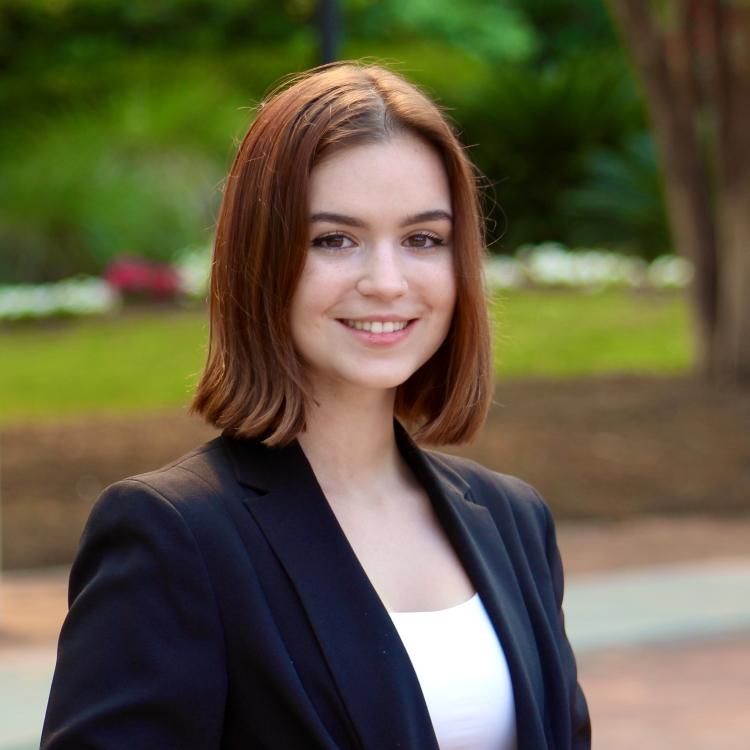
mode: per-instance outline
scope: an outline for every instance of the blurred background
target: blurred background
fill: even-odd
[[[30,747],[49,684],[50,650],[65,612],[65,576],[91,505],[105,486],[123,477],[157,468],[216,434],[185,413],[203,362],[207,335],[205,292],[213,227],[228,166],[261,98],[282,78],[329,60],[364,58],[389,65],[420,85],[448,111],[482,174],[490,249],[487,272],[495,337],[496,402],[477,444],[459,451],[496,470],[519,476],[539,489],[556,515],[569,584],[566,610],[601,748],[745,748],[750,732],[750,411],[750,7],[737,0],[259,0],[0,0],[0,478],[3,596],[0,612],[0,750]]]

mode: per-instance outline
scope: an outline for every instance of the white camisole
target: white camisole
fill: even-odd
[[[511,680],[504,653],[478,593],[466,602],[448,609],[430,612],[390,613],[419,680],[440,750],[513,750],[516,746],[515,710]]]

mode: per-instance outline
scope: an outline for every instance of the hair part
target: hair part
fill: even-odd
[[[472,440],[483,423],[491,400],[493,384],[490,333],[483,273],[485,242],[474,167],[445,116],[431,99],[396,73],[376,65],[345,63],[326,66],[300,75],[265,99],[240,145],[225,185],[224,196],[216,227],[209,298],[210,330],[207,362],[190,409],[210,423],[239,437],[261,438],[269,447],[287,444],[304,430],[306,411],[311,398],[304,366],[292,346],[289,307],[306,261],[309,226],[309,178],[314,165],[342,150],[410,134],[432,146],[441,156],[450,185],[453,207],[453,255],[457,286],[457,303],[448,335],[434,356],[397,389],[395,415],[407,424],[417,441],[433,445],[460,444]]]

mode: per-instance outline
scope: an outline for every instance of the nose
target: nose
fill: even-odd
[[[405,294],[408,290],[408,283],[397,248],[388,243],[383,243],[371,249],[363,266],[362,273],[357,284],[357,289],[363,296],[378,297],[384,300],[392,300]]]

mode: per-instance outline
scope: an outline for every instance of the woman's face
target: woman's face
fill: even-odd
[[[294,345],[316,384],[344,385],[372,389],[392,389],[405,381],[438,350],[449,329],[457,297],[452,254],[452,212],[450,188],[441,159],[432,147],[412,136],[400,136],[386,143],[358,146],[335,154],[315,167],[311,173],[309,243],[307,262],[291,303],[291,328]]]

